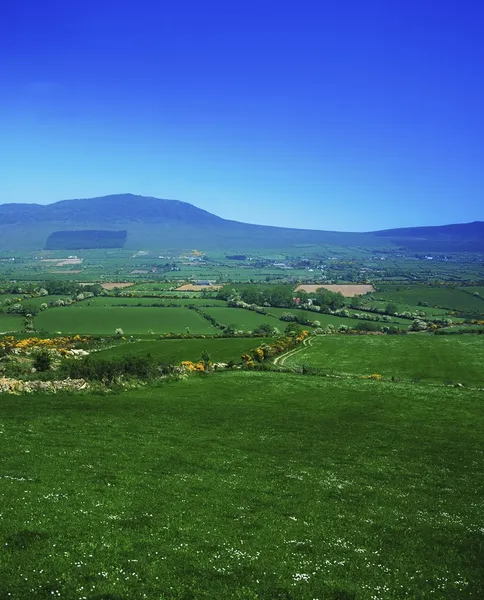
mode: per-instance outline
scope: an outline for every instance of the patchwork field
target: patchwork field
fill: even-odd
[[[38,314],[34,320],[36,329],[51,332],[71,333],[114,334],[116,329],[121,328],[125,334],[147,333],[151,331],[156,334],[163,333],[185,333],[187,327],[192,333],[207,334],[220,332],[194,311],[183,308],[127,307],[118,307],[88,306],[83,303],[79,303],[73,306],[51,309]]]
[[[58,598],[100,600],[187,599],[381,600],[411,598],[480,598],[484,592],[482,536],[483,438],[484,419],[481,397],[468,390],[376,381],[334,380],[285,374],[232,372],[108,396],[2,396],[0,494],[1,518],[0,597],[13,600]]]
[[[337,374],[354,374],[362,376],[374,374],[379,374],[386,378],[411,379],[433,382],[460,383],[476,385],[484,387],[484,340],[475,335],[443,336],[420,334],[410,334],[405,336],[317,336],[311,340],[311,345],[299,350],[284,362],[285,366],[306,366]]]

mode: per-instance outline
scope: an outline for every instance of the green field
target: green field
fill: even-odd
[[[484,416],[481,395],[467,390],[399,383],[305,377],[288,374],[231,372],[112,395],[1,396],[0,449],[3,458],[0,474],[1,539],[0,552],[0,598],[15,600],[58,598],[98,600],[257,600],[372,600],[481,598],[484,592],[482,470]]]
[[[154,282],[152,283],[147,282],[143,283],[137,283],[132,286],[124,288],[124,291],[130,292],[133,291],[141,291],[151,293],[163,293],[167,290],[173,287],[174,283],[158,282]]]
[[[106,334],[113,334],[117,328],[121,328],[125,334],[147,333],[151,331],[156,334],[161,333],[185,333],[187,326],[191,333],[208,334],[219,333],[219,331],[194,311],[183,308],[125,307],[90,307],[83,302],[72,306],[50,309],[38,314],[34,320],[36,330],[44,330],[48,332]]]
[[[403,303],[390,302],[399,313],[405,312],[416,313],[414,312],[424,313],[426,318],[430,319],[437,318],[445,318],[449,316],[449,309],[411,305]],[[386,300],[387,301],[373,301],[365,302],[365,307],[385,309],[388,305],[390,301]],[[452,320],[457,321],[462,320],[452,314]],[[392,320],[398,321],[402,319],[392,317]],[[409,322],[407,319],[407,325]]]
[[[484,314],[484,304],[481,298],[473,296],[458,289],[440,286],[433,287],[429,286],[400,286],[385,286],[385,291],[377,291],[373,295],[376,300],[393,301],[398,304],[418,305],[419,302],[423,303],[427,303],[432,306],[445,308],[451,310],[475,312],[480,312]]]
[[[163,305],[169,307],[174,305],[183,306],[193,305],[202,307],[206,305],[215,306],[226,306],[226,302],[221,300],[206,298],[179,298],[175,296],[170,298],[155,298],[141,297],[137,298],[123,297],[118,297],[98,296],[100,297],[90,298],[83,301],[85,306],[102,306],[106,307],[117,306],[124,306],[135,307],[140,305],[144,306],[159,305]]]
[[[484,298],[484,286],[470,286],[468,287],[463,287],[459,289],[461,289],[468,292],[472,294],[476,294],[477,293],[483,300]]]
[[[208,338],[204,339],[187,339],[142,341],[117,345],[111,348],[91,354],[93,358],[117,358],[128,354],[140,356],[151,356],[162,363],[171,364],[178,364],[184,360],[198,361],[204,351],[208,352],[211,360],[215,362],[225,362],[234,361],[239,362],[242,354],[255,348],[262,343],[271,341],[273,338]]]
[[[285,366],[306,366],[321,369],[330,373],[365,375],[380,374],[386,378],[418,379],[424,381],[473,384],[484,386],[484,340],[478,335],[440,336],[424,334],[410,334],[402,336],[318,336],[311,339],[311,345],[298,351],[284,362]]]
[[[22,330],[24,326],[24,321],[23,317],[11,315],[8,315],[0,313],[0,333],[14,332]]]

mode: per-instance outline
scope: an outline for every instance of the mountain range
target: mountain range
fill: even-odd
[[[359,233],[296,229],[248,224],[221,218],[186,202],[125,194],[119,194],[95,198],[64,200],[45,205],[13,203],[0,204],[0,250],[39,250],[47,248],[120,247],[135,249],[179,250],[188,249],[247,251],[251,249],[287,249],[292,246],[309,245],[328,245],[391,248],[399,247],[416,252],[484,252],[484,222],[428,227],[405,228]]]

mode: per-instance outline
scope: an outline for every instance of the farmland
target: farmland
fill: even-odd
[[[204,307],[205,306],[227,306],[224,301],[211,298],[182,298],[178,296],[166,297],[159,298],[155,297],[117,297],[101,296],[99,297],[91,298],[86,302],[87,306],[94,306],[113,307],[117,306],[128,307],[151,306],[161,307],[188,306],[192,305]]]
[[[376,381],[333,380],[287,374],[232,372],[108,396],[73,396],[1,397],[2,413],[0,500],[2,508],[2,544],[0,548],[0,596],[14,600],[52,597],[101,599],[260,598],[332,599],[477,598],[483,593],[482,564],[482,463],[484,419],[481,398],[465,390]]]
[[[36,328],[50,332],[72,333],[113,334],[117,328],[121,328],[125,334],[148,333],[186,333],[187,326],[193,333],[208,334],[218,332],[214,327],[195,312],[182,308],[124,307],[91,307],[78,304],[77,306],[56,308],[38,314],[35,319]]]
[[[333,336],[321,336],[311,340],[312,345],[304,347],[286,360],[285,365],[299,367],[304,365],[334,374],[349,374],[361,376],[379,374],[386,378],[424,381],[440,383],[463,383],[484,386],[484,375],[482,368],[484,361],[484,342],[479,336],[466,335],[451,339],[452,336],[408,335],[406,336],[355,336],[351,337]]]
[[[418,285],[420,286],[384,286],[382,291],[378,291],[374,294],[375,298],[390,301],[412,305],[427,305],[466,312],[484,312],[482,299],[455,288]]]
[[[0,332],[4,332],[17,331],[21,330],[23,326],[23,322],[21,317],[10,315],[0,314]]]
[[[3,338],[0,385],[12,394],[1,395],[0,448],[3,458],[0,476],[0,599],[60,597],[90,600],[214,600],[232,598],[243,600],[356,600],[480,598],[484,593],[482,574],[482,456],[484,336],[480,335],[484,313],[479,258],[460,257],[457,264],[427,262],[337,248],[301,248],[298,254],[254,255],[243,264],[226,259],[225,254],[168,256],[164,253],[82,250],[81,273],[46,278],[46,263],[29,256],[17,264],[0,262],[0,272],[11,269],[0,294],[0,331],[15,333]],[[368,293],[358,297],[296,292],[298,285],[368,285]],[[73,385],[68,393],[48,385],[63,377]],[[217,290],[196,284],[205,277],[218,281]],[[27,388],[30,383],[45,384],[51,395]],[[63,260],[55,250],[48,257]],[[117,281],[131,284],[117,289]]]
[[[333,292],[338,292],[347,297],[352,297],[369,293],[374,292],[375,288],[371,285],[360,284],[352,285],[345,284],[335,285],[326,284],[324,285],[310,285],[304,284],[298,286],[295,291],[305,291],[309,293],[315,292],[319,289],[323,288]]]

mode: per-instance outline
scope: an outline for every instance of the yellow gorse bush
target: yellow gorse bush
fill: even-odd
[[[201,372],[205,371],[205,366],[203,362],[199,362],[195,363],[191,361],[182,361],[181,366],[185,368],[187,370],[191,372]]]
[[[92,339],[88,336],[82,336],[78,334],[73,336],[67,336],[52,338],[45,338],[31,337],[19,340],[17,340],[12,336],[5,336],[0,339],[0,348],[8,352],[14,349],[25,350],[33,348],[49,348],[54,349],[67,348],[78,343],[88,343]]]

